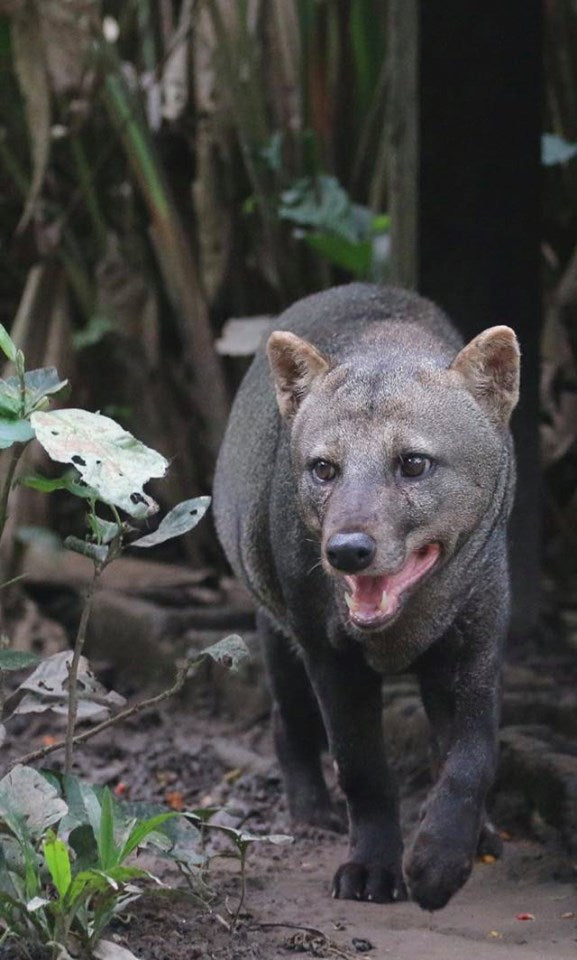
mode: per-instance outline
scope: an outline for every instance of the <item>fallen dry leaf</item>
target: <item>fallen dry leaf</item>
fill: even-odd
[[[484,864],[491,864],[495,863],[497,858],[493,855],[489,854],[484,854],[478,859]]]
[[[166,804],[174,810],[181,811],[184,809],[184,798],[182,792],[178,790],[166,791],[164,798]]]

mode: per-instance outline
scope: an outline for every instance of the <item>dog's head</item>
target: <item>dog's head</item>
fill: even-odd
[[[291,452],[299,493],[299,506],[304,522],[319,540],[323,568],[336,582],[342,612],[349,625],[364,634],[382,630],[395,620],[409,598],[438,571],[473,533],[490,511],[502,509],[494,500],[507,444],[509,419],[519,396],[519,350],[514,331],[501,325],[485,331],[463,348],[445,370],[437,365],[390,364],[365,346],[340,364],[321,354],[312,344],[289,332],[277,331],[270,336],[267,348],[280,412],[291,430]]]

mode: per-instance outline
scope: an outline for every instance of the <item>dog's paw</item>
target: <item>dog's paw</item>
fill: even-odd
[[[377,863],[347,861],[338,868],[333,881],[332,896],[336,898],[389,903],[407,899],[406,887],[402,878],[401,866],[393,867]]]
[[[450,844],[437,838],[434,833],[421,829],[418,833],[412,846],[404,858],[403,871],[410,898],[424,909],[431,911],[443,908],[451,898],[464,884],[470,875],[473,864],[473,856],[455,844]]]

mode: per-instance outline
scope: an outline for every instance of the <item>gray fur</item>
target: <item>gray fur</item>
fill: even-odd
[[[297,746],[290,746],[289,697],[278,674],[283,642],[297,647],[318,700],[349,803],[352,854],[335,879],[335,895],[384,900],[399,896],[403,886],[396,810],[379,741],[374,741],[370,719],[357,753],[378,752],[381,774],[371,774],[365,806],[387,812],[357,812],[356,785],[364,770],[343,741],[353,736],[355,702],[362,713],[363,690],[378,675],[412,668],[418,674],[445,770],[432,793],[422,827],[404,861],[404,878],[414,899],[431,909],[442,906],[468,875],[483,816],[483,805],[494,767],[500,656],[508,615],[506,527],[514,490],[514,458],[506,421],[514,404],[515,370],[507,368],[507,394],[500,395],[501,372],[483,371],[482,390],[467,380],[469,365],[450,369],[464,343],[443,313],[430,302],[403,290],[354,283],[303,299],[281,315],[276,330],[292,332],[318,350],[329,362],[329,372],[312,380],[293,415],[281,420],[264,346],[260,349],[238,393],[219,460],[213,495],[218,533],[235,573],[247,584],[264,616],[263,635],[271,650],[270,675],[282,729],[276,739],[293,814],[308,789],[315,798],[308,806],[309,814],[322,793],[313,761],[301,764]],[[348,621],[341,579],[327,563],[325,545],[332,532],[357,529],[370,532],[378,546],[369,574],[397,569],[411,552],[430,541],[442,544],[442,558],[411,594],[393,621],[375,632],[359,630]],[[432,454],[439,464],[429,479],[400,484],[394,470],[400,454],[410,450]],[[342,469],[338,483],[322,491],[311,482],[307,464],[314,456],[337,461]],[[449,779],[456,775],[475,796],[474,815],[457,814],[450,822]],[[341,672],[350,670],[349,728],[336,719]],[[380,867],[365,851],[378,848],[367,821],[380,820],[383,852]],[[441,856],[462,815],[463,842]],[[459,723],[475,727],[469,709],[479,698],[479,725],[463,738]],[[450,721],[439,706],[444,697],[453,703]],[[464,750],[476,754],[467,767]]]

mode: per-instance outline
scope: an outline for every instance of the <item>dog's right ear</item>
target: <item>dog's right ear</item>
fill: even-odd
[[[329,363],[309,342],[289,332],[275,331],[270,335],[267,345],[267,353],[274,381],[277,401],[281,415],[288,420],[295,415],[302,401],[308,393],[315,379],[328,371]]]

